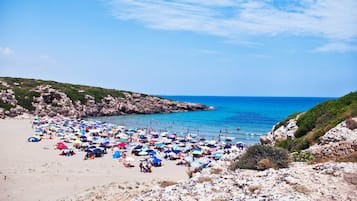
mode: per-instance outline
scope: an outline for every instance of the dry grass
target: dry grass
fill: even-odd
[[[347,128],[351,129],[352,130],[356,129],[357,127],[357,122],[355,121],[353,120],[355,119],[349,118],[350,119],[346,120],[346,124]]]
[[[212,168],[210,172],[212,174],[220,174],[223,170],[224,169],[216,168]]]
[[[276,169],[276,166],[268,159],[267,158],[260,160],[257,164],[257,169],[259,170],[263,170],[267,169],[272,168]]]
[[[258,190],[262,188],[260,187],[262,186],[252,185],[248,187],[248,190],[252,193],[253,193]]]
[[[212,182],[212,178],[208,177],[199,177],[197,182],[199,183],[208,182]]]
[[[323,163],[331,161],[333,161],[333,159],[325,158],[319,158],[315,157],[313,160],[308,162],[308,164],[314,164]]]
[[[165,181],[160,181],[159,183],[161,188],[163,188],[177,184],[178,183],[174,181],[170,181],[164,180]]]
[[[336,161],[339,162],[352,162],[357,163],[357,151],[355,152],[354,152],[348,155],[341,157],[337,158]]]

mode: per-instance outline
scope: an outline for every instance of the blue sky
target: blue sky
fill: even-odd
[[[357,13],[357,1],[353,0],[280,0],[209,0],[155,0],[64,0],[60,1],[50,0],[23,1],[15,0],[0,0],[0,76],[9,76],[34,78],[136,91],[150,94],[171,95],[214,95],[237,96],[318,96],[337,97],[357,89]]]

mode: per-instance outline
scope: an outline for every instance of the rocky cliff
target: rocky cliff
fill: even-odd
[[[11,117],[15,117],[21,115],[31,114],[41,116],[54,116],[58,114],[74,117],[107,116],[114,115],[163,113],[192,111],[201,110],[206,110],[211,109],[204,105],[198,104],[178,102],[157,97],[138,93],[78,85],[67,84],[49,81],[15,78],[0,78],[0,118]]]
[[[264,136],[261,136],[260,139],[261,144],[268,144],[273,145],[278,141],[292,139],[296,138],[295,137],[294,135],[298,128],[297,124],[297,120],[300,116],[302,114],[300,114],[295,117],[290,118],[286,119],[284,123],[279,122],[279,123],[273,126],[271,131],[266,134],[268,135]]]
[[[353,154],[357,154],[357,92],[354,92],[335,100],[327,101],[317,105],[306,112],[291,116],[275,125],[267,135],[260,138],[261,144],[273,145],[285,148],[292,152],[298,152],[302,150],[306,150],[312,153],[316,158],[323,159],[329,159],[333,160]]]

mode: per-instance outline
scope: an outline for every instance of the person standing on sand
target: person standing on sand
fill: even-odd
[[[143,172],[143,163],[141,161],[139,165],[140,171],[141,172]]]

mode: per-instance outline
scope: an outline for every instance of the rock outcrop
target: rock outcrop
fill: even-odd
[[[39,85],[30,89],[25,88],[37,96],[24,95],[20,97],[15,90],[8,88],[11,86],[3,80],[1,84],[5,89],[0,89],[0,118],[19,116],[25,114],[30,114],[40,116],[54,116],[58,114],[71,117],[84,117],[107,116],[133,114],[147,114],[160,113],[183,112],[201,110],[208,110],[211,108],[201,104],[199,104],[178,102],[161,98],[159,97],[129,92],[120,92],[122,96],[115,96],[108,94],[100,98],[87,94],[85,90],[75,90],[75,96],[79,94],[84,97],[83,100],[75,100],[66,93],[48,84]],[[25,89],[21,88],[21,84],[17,84],[14,88],[24,91]],[[20,103],[21,102],[21,103],[28,108],[24,108]],[[20,102],[19,97],[23,99]]]
[[[357,181],[357,163],[328,163],[313,165],[307,165],[304,163],[293,163],[290,168],[276,170],[270,169],[264,171],[242,170],[237,170],[233,172],[224,168],[220,174],[216,174],[210,169],[206,169],[199,173],[195,174],[192,179],[164,188],[157,186],[151,190],[133,199],[134,201],[157,200],[173,201],[180,200],[231,200],[240,201],[253,200],[289,200],[294,201],[317,200],[339,200],[348,200],[352,201],[357,199],[356,183]]]
[[[321,158],[325,158],[330,159],[348,155],[357,152],[357,128],[351,129],[346,125],[346,121],[343,121],[335,127],[331,129],[322,136],[319,143],[312,146],[308,149],[315,157]],[[357,117],[350,120],[357,122]]]
[[[297,120],[300,116],[302,114],[296,116],[296,117],[289,120],[278,128],[276,128],[279,124],[274,125],[271,131],[266,134],[268,135],[260,137],[260,140],[261,144],[268,144],[273,145],[278,141],[280,140],[293,139],[295,138],[294,134],[298,128],[297,124]]]

